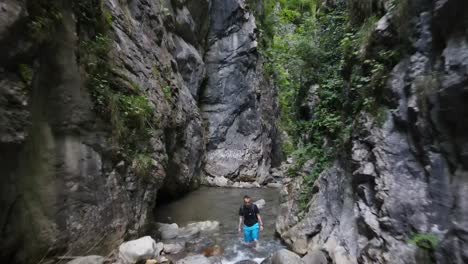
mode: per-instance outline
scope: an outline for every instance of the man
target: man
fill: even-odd
[[[259,230],[263,232],[263,224],[258,207],[252,203],[252,198],[246,195],[243,199],[244,203],[239,210],[239,217],[240,215],[239,222],[238,231],[240,234],[242,225],[243,224],[244,237],[244,241],[255,246],[258,240]]]

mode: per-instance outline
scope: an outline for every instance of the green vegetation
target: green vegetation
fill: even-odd
[[[19,64],[18,67],[18,72],[21,79],[26,85],[29,85],[32,81],[34,72],[30,66],[26,64]]]
[[[414,234],[410,240],[408,241],[411,245],[412,244],[416,245],[421,248],[430,251],[434,251],[434,250],[437,246],[439,244],[439,240],[435,235],[431,234],[425,234],[417,233],[419,234]]]
[[[86,85],[91,95],[95,111],[104,119],[110,121],[115,146],[120,154],[131,164],[136,176],[147,176],[152,166],[152,159],[149,153],[151,152],[149,141],[151,137],[152,125],[155,121],[154,108],[147,96],[136,82],[126,79],[127,86],[122,87],[121,82],[115,81],[117,77],[124,78],[126,76],[116,76],[116,70],[112,68],[112,64],[109,58],[112,41],[108,34],[112,21],[112,15],[108,12],[103,10],[101,0],[75,1],[73,8],[79,22],[79,40],[78,60],[85,73]]]
[[[30,18],[29,25],[28,23],[29,34],[33,39],[39,43],[51,39],[51,36],[53,36],[56,30],[56,26],[59,24],[62,19],[62,15],[60,11],[59,4],[57,1],[47,0],[37,0],[35,1],[28,1],[28,10]]]
[[[158,82],[160,86],[162,91],[165,98],[169,101],[173,98],[173,94],[171,82],[166,78],[161,73],[156,65],[153,68],[153,76]],[[167,68],[165,72],[168,72]],[[165,74],[168,75],[168,73]]]
[[[283,150],[286,155],[294,155],[297,163],[289,171],[290,176],[296,176],[306,160],[314,160],[313,172],[304,177],[303,189],[298,198],[300,208],[305,210],[310,199],[313,184],[323,170],[330,166],[338,154],[347,151],[348,141],[357,124],[356,120],[362,111],[373,115],[377,123],[382,124],[385,117],[383,91],[388,75],[399,60],[404,49],[403,45],[397,46],[388,46],[377,43],[374,32],[378,19],[382,14],[382,6],[379,6],[380,1],[350,1],[348,5],[342,4],[332,7],[325,6],[323,1],[313,0],[269,0],[264,3],[265,19],[261,20],[261,26],[272,32],[267,46],[262,46],[260,51],[266,59],[265,70],[274,78],[279,90],[279,100],[281,111],[279,127],[289,135],[289,140],[284,141]],[[407,9],[402,3],[394,4],[395,16],[403,18]]]
[[[132,162],[132,167],[136,175],[142,177],[148,177],[150,172],[153,165],[153,160],[148,154],[144,153],[139,153],[134,156]]]

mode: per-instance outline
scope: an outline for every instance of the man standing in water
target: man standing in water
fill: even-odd
[[[243,199],[244,203],[242,207],[239,210],[239,217],[240,215],[239,222],[238,231],[240,234],[242,225],[243,224],[244,237],[244,241],[255,246],[258,240],[259,234],[259,230],[263,232],[263,224],[258,207],[252,203],[252,198],[246,195]]]

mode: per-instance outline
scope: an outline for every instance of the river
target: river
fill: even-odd
[[[180,227],[195,221],[215,220],[220,222],[220,227],[219,232],[208,235],[210,237],[198,238],[200,243],[207,246],[214,245],[219,245],[224,248],[224,253],[221,258],[221,263],[225,264],[234,263],[238,261],[247,259],[254,260],[259,263],[271,253],[283,247],[279,239],[275,237],[275,221],[278,213],[279,201],[279,190],[269,188],[247,189],[203,187],[175,201],[157,207],[155,213],[156,221],[167,223],[177,223]],[[244,195],[248,195],[252,197],[254,202],[260,199],[265,199],[266,205],[260,211],[264,224],[264,230],[260,235],[260,243],[256,249],[246,246],[243,242],[242,235],[237,232],[238,219],[239,219],[238,213]],[[185,252],[185,254],[198,253],[203,246],[193,249],[196,252]]]

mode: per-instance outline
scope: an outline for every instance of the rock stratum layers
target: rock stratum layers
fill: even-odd
[[[176,197],[198,186],[205,171],[209,175],[264,182],[270,165],[276,107],[273,87],[264,79],[256,42],[257,34],[254,17],[242,0],[188,0],[156,1],[150,0],[116,1],[37,1],[6,0],[0,3],[0,46],[4,52],[0,56],[0,157],[1,179],[0,220],[1,226],[0,259],[10,263],[35,263],[48,255],[106,253],[124,239],[145,234],[157,197]],[[135,133],[143,133],[148,139],[133,142],[129,153],[123,151]],[[118,119],[130,115],[122,124],[132,124],[135,128],[124,133]],[[151,118],[138,123],[137,117],[149,107]],[[95,22],[101,20],[109,25],[102,26]],[[104,59],[108,64],[94,66]]]
[[[359,127],[353,135],[350,144],[350,151],[341,153],[333,166],[323,172],[313,186],[311,199],[305,212],[299,213],[297,199],[300,192],[303,178],[296,178],[283,188],[283,203],[276,227],[279,234],[294,251],[302,255],[320,255],[331,263],[468,263],[468,196],[467,137],[468,63],[468,25],[466,18],[468,9],[466,1],[411,1],[411,24],[415,26],[411,36],[410,52],[395,67],[384,89],[386,100],[383,121],[378,123],[373,116],[362,113],[358,121]],[[389,29],[392,22],[391,14],[387,13],[378,23],[374,33],[388,41],[392,34]]]

